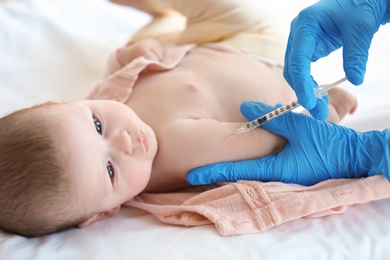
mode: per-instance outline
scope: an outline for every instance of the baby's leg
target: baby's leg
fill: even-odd
[[[328,95],[330,99],[329,110],[330,112],[328,118],[325,120],[331,122],[336,123],[340,122],[348,113],[350,114],[354,113],[357,107],[357,100],[352,94],[345,90],[337,87],[334,88],[328,91]]]

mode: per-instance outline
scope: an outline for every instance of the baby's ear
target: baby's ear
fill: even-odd
[[[107,211],[103,211],[105,212],[98,213],[86,220],[78,224],[79,229],[80,228],[83,228],[96,222],[113,216],[120,210],[121,206],[120,205],[116,207]]]

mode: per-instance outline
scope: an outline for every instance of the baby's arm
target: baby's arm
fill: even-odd
[[[174,172],[180,175],[179,178],[184,179],[187,172],[194,168],[209,164],[220,162],[235,161],[259,158],[281,151],[286,143],[285,139],[268,131],[261,128],[257,129],[245,134],[230,137],[225,139],[226,136],[232,133],[245,122],[234,123],[230,122],[221,122],[209,119],[183,119],[175,122],[163,129],[165,132],[159,134],[165,137],[159,140],[160,162],[166,164],[165,168],[171,170],[175,168]]]
[[[370,176],[382,173],[390,181],[390,164],[389,149],[390,129],[379,131],[357,132],[351,129],[312,118],[298,113],[289,112],[266,123],[262,127],[287,138],[288,142],[283,150],[276,155],[254,160],[232,163],[224,163],[202,167],[193,171],[189,174],[188,179],[192,184],[203,184],[222,181],[252,180],[271,181],[279,181],[307,185],[311,185],[328,179],[347,178],[357,178]],[[246,102],[241,105],[241,111],[247,119],[251,120],[275,108],[262,103]]]

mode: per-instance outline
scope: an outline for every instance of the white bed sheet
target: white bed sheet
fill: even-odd
[[[390,224],[390,200],[387,199],[351,208],[345,214],[316,219],[303,219],[290,222],[261,233],[229,237],[220,237],[213,226],[207,226],[190,228],[173,226],[161,223],[149,214],[137,209],[125,208],[116,216],[82,230],[73,230],[40,238],[29,239],[0,232],[0,259],[390,259]],[[103,73],[106,60],[111,51],[126,41],[128,37],[149,20],[148,16],[134,10],[115,6],[103,0],[0,0],[0,117],[14,110],[48,100],[70,100],[82,98],[100,78]],[[354,116],[350,116],[342,123],[360,130],[381,129],[390,126],[390,75],[386,61],[390,60],[390,25],[381,29],[373,41],[365,83],[362,87],[345,86],[357,95],[360,106]],[[313,70],[318,83],[330,82],[342,77],[341,52],[337,52],[314,65]],[[290,13],[285,16],[287,22],[299,8],[315,1],[289,0],[278,0]]]

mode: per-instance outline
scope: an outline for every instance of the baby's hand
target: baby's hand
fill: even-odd
[[[154,61],[160,61],[163,57],[164,53],[164,49],[162,45],[155,39],[150,38],[135,42],[131,42],[126,46],[118,50],[117,55],[117,59],[121,66],[124,66],[128,64],[133,60],[141,56]]]

